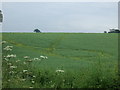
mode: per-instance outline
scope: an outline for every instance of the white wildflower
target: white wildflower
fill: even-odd
[[[34,81],[30,81],[34,84],[36,82]]]
[[[48,59],[48,57],[46,56],[42,56],[41,54],[40,58],[44,59]]]
[[[10,54],[12,55],[8,55],[5,57],[10,58],[15,58],[17,56],[14,54]]]
[[[14,71],[10,71],[9,74],[11,74],[16,73]]]
[[[39,60],[39,58],[35,58],[32,60]]]
[[[40,58],[34,58],[34,60],[38,60]]]
[[[11,66],[13,64],[11,63],[7,63],[7,65]]]
[[[20,62],[20,60],[16,60],[16,62]]]
[[[16,69],[18,67],[16,66],[10,66],[11,69]]]
[[[48,82],[51,83],[52,83],[52,81]]]
[[[54,82],[52,86],[51,84],[52,89],[55,85],[55,84]]]
[[[5,46],[7,47],[3,48],[3,50],[10,51],[12,51],[13,46]]]
[[[62,70],[56,70],[56,72],[64,73],[66,71]]]
[[[40,56],[42,58],[46,58],[44,56]]]
[[[12,56],[8,55],[5,57],[9,58]]]
[[[23,73],[27,72],[29,70],[23,70]]]
[[[33,78],[35,78],[37,77],[33,75]]]
[[[48,59],[47,55],[46,57],[45,55],[45,59]]]
[[[6,61],[8,61],[8,59],[6,58],[3,59]]]
[[[5,58],[6,58],[6,56],[2,56]]]
[[[6,41],[2,41],[1,44],[3,44],[8,43]]]
[[[32,62],[32,60],[27,60],[27,62]]]
[[[20,80],[25,81],[27,79],[22,79]]]
[[[25,59],[31,58],[28,56],[24,56]]]
[[[26,62],[23,62],[23,64],[26,64]]]
[[[8,79],[8,82],[10,82],[10,79]]]
[[[41,61],[41,59],[39,58],[33,58],[34,61]]]

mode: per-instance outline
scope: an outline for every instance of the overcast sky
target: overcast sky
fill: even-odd
[[[41,30],[43,32],[82,32],[99,33],[110,30],[108,29],[111,28],[117,28],[118,26],[118,3],[116,2],[92,2],[72,2],[56,2],[58,3],[52,2],[34,2],[36,3],[30,2],[13,2],[7,3],[9,2],[5,2],[2,4],[2,8],[4,16],[3,28],[3,32],[33,32],[33,30],[37,28]]]

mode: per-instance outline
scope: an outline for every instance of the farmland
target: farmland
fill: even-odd
[[[116,87],[117,89],[118,81],[118,48],[118,34],[96,33],[63,33],[3,33],[2,36],[2,40],[7,42],[3,45],[2,49],[3,49],[2,55],[3,59],[3,87],[6,88],[111,88]],[[31,76],[35,76],[36,77],[31,79],[30,75],[24,73],[23,70],[26,70],[32,72]],[[12,50],[8,51],[5,51],[4,48],[8,46],[12,46]],[[17,55],[13,58],[9,58],[6,56],[12,54]],[[40,58],[37,62],[32,60],[36,58]],[[12,66],[16,66],[16,68],[12,69],[8,69]],[[48,57],[46,59],[42,59],[43,55],[44,57]],[[7,73],[11,71],[13,71],[16,73]],[[26,60],[31,60],[28,64]],[[29,58],[25,58],[23,57],[28,56]],[[11,62],[11,65],[7,65],[10,64]],[[58,71],[61,70],[60,72]]]

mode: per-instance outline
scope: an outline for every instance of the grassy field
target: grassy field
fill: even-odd
[[[3,44],[3,56],[3,87],[6,88],[60,88],[117,88],[118,84],[118,34],[109,34],[105,33],[101,34],[75,33],[3,33],[2,36],[2,40],[8,42],[4,44]],[[13,46],[13,48],[11,47],[12,51],[4,49],[6,46]],[[14,54],[17,56],[15,57],[7,57],[9,53],[9,55]],[[16,66],[16,68],[14,68],[10,69],[11,66]],[[39,60],[35,60],[35,58],[39,58]],[[25,56],[29,56],[26,59]],[[28,70],[26,71],[24,73],[24,70]]]

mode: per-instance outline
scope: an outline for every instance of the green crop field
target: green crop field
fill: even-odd
[[[45,33],[3,33],[2,36],[2,41],[6,41],[3,45],[2,49],[3,65],[3,87],[6,88],[116,88],[119,86],[118,79],[118,34],[99,33]],[[7,50],[4,48],[8,46],[14,46],[9,48],[13,49],[11,50]],[[10,57],[7,55],[12,55],[10,54],[17,55],[14,57]],[[10,68],[13,66],[15,68]]]

